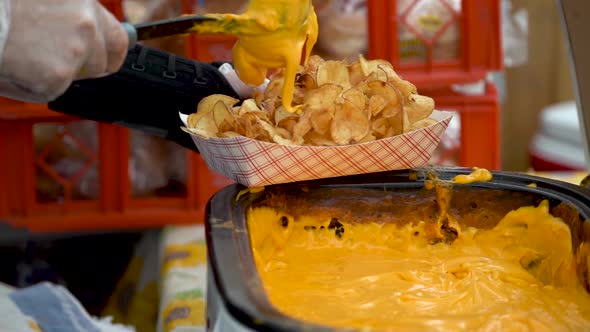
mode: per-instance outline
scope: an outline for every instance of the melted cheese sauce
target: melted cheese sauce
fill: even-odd
[[[465,175],[459,175],[455,176],[451,182],[457,184],[469,184],[477,182],[487,182],[492,180],[493,176],[487,169],[478,168],[474,168],[471,174]]]
[[[292,104],[296,74],[299,65],[306,62],[318,38],[318,24],[316,14],[310,0],[251,0],[246,12],[240,15],[230,14],[207,14],[217,20],[195,26],[194,32],[207,33],[226,33],[238,35],[238,40],[233,49],[234,66],[239,76],[245,83],[256,86],[261,85],[264,81],[269,69],[285,68],[285,82],[282,93],[282,101],[284,108],[288,111],[293,112]]]
[[[269,208],[256,208],[248,212],[249,229],[255,261],[269,299],[278,310],[292,317],[329,326],[384,331],[590,331],[590,297],[578,282],[575,272],[570,230],[561,220],[550,215],[547,201],[536,207],[523,207],[509,213],[493,229],[481,230],[470,228],[461,229],[457,238],[452,244],[440,243],[432,244],[425,235],[425,223],[411,219],[405,227],[373,222],[358,224],[341,221],[335,225],[333,220],[317,220],[313,216],[301,217],[297,220]]]

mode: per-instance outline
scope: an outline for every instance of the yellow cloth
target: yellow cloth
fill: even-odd
[[[140,332],[174,332],[182,328],[183,332],[202,331],[205,327],[206,262],[206,244],[204,238],[204,228],[201,224],[194,226],[169,226],[158,232],[148,232],[140,242],[130,263],[103,313],[106,316],[112,316],[115,322],[132,325]]]

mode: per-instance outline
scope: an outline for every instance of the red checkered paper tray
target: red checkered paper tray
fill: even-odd
[[[438,122],[430,126],[401,135],[361,144],[334,146],[313,146],[283,145],[255,140],[241,136],[229,138],[205,138],[192,134],[192,138],[209,168],[248,187],[254,187],[316,179],[413,168],[426,166],[453,116],[452,112],[434,111],[430,117]],[[187,116],[181,115],[182,120],[186,126]]]

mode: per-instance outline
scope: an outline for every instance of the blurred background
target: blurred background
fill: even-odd
[[[161,318],[170,302],[162,303],[162,258],[180,248],[187,253],[179,256],[181,265],[204,261],[203,250],[188,246],[204,240],[186,239],[194,229],[181,227],[203,223],[206,201],[219,189],[233,182],[207,169],[200,156],[164,140],[117,126],[84,121],[48,111],[45,106],[0,99],[0,239],[0,281],[20,288],[46,279],[66,285],[91,313],[115,315],[118,321],[141,325],[141,331],[150,331],[170,320]],[[319,41],[314,52],[328,59],[356,59],[358,54],[390,61],[401,76],[416,84],[421,94],[433,97],[439,110],[455,111],[456,115],[431,163],[435,165],[475,166],[521,172],[577,173],[586,171],[566,50],[554,0],[313,0],[320,22]],[[102,0],[119,19],[135,23],[162,19],[190,13],[244,11],[246,0]],[[235,37],[194,35],[150,41],[144,44],[202,61],[231,61],[231,50]],[[147,254],[149,248],[157,250],[157,254]]]

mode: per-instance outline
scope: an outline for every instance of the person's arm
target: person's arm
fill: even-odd
[[[31,102],[45,103],[61,95],[75,79],[97,77],[118,71],[127,53],[128,39],[127,34],[115,17],[96,0],[0,0],[0,96]]]
[[[189,135],[179,129],[183,126],[178,113],[190,114],[196,112],[199,101],[203,98],[212,94],[224,94],[240,99],[249,98],[252,94],[254,89],[240,81],[232,67],[226,63],[218,63],[210,64],[189,59],[167,52],[139,45],[136,45],[128,54],[122,67],[117,73],[101,78],[75,81],[65,93],[54,101],[49,103],[49,108],[55,111],[105,123],[112,123],[139,130],[176,142],[185,147],[196,151],[196,147]]]

